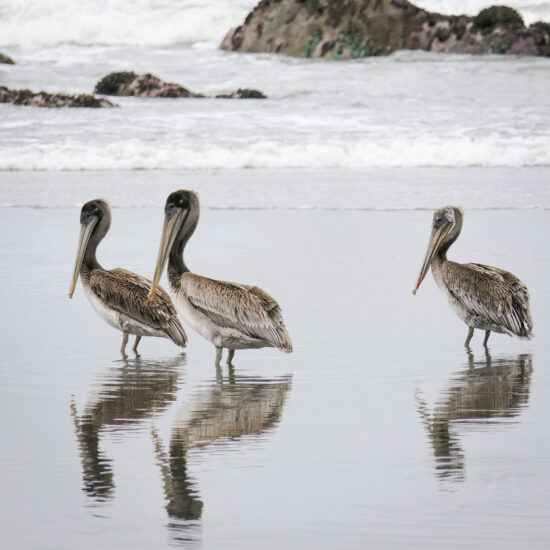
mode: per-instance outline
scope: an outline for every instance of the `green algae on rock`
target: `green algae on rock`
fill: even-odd
[[[262,0],[248,15],[243,24],[229,31],[220,45],[221,49],[245,52],[280,53],[293,56],[338,59],[360,58],[387,54],[403,49],[466,54],[484,54],[493,53],[550,56],[550,30],[548,24],[537,23],[525,28],[521,15],[508,6],[494,6],[484,9],[475,17],[460,15],[445,15],[426,11],[405,0]]]

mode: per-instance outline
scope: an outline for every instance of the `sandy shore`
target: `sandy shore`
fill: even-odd
[[[313,208],[328,209],[393,210],[434,209],[444,204],[459,204],[468,209],[524,208],[550,208],[550,188],[548,184],[548,170],[544,167],[510,168],[405,168],[348,170],[330,169],[231,170],[191,171],[177,170],[155,171],[16,171],[0,172],[0,206],[67,207],[80,206],[92,197],[104,196],[116,207],[158,207],[163,205],[167,195],[175,189],[186,188],[199,192],[203,207],[216,208],[275,208],[296,209]]]
[[[41,548],[44,541],[56,549],[108,547],[115,529],[120,548],[160,548],[196,539],[205,548],[400,548],[463,548],[484,540],[489,548],[544,548],[550,532],[546,519],[550,452],[547,433],[550,345],[548,340],[550,297],[547,287],[550,212],[543,210],[467,210],[463,234],[449,255],[459,261],[480,261],[512,270],[531,287],[536,338],[529,343],[494,334],[489,363],[476,333],[470,358],[461,347],[467,330],[447,306],[429,274],[416,298],[411,293],[429,237],[430,211],[274,210],[204,210],[186,257],[190,268],[205,275],[259,285],[279,299],[296,348],[291,356],[267,349],[237,353],[234,377],[215,375],[213,347],[189,329],[190,343],[184,356],[168,340],[145,338],[140,345],[143,357],[122,362],[118,352],[121,335],[96,316],[79,285],[73,301],[67,296],[77,240],[78,208],[3,208],[1,217],[2,357],[0,396],[4,421],[1,432],[3,488],[2,533],[9,548]],[[162,225],[162,208],[114,208],[112,228],[97,254],[104,267],[123,267],[151,277]],[[191,420],[208,416],[219,434],[199,448],[185,448]],[[224,404],[235,412],[259,419],[257,427],[245,429],[215,412]],[[62,176],[67,193],[58,200],[60,207],[87,198],[69,190],[70,173]],[[166,488],[175,484],[186,504],[180,507]],[[97,421],[87,440],[82,430],[92,416]],[[24,180],[24,174],[7,174],[8,181]],[[146,174],[130,174],[144,184]],[[496,392],[503,397],[497,402],[488,398]],[[150,182],[155,201],[160,191]],[[271,424],[261,419],[271,410]]]

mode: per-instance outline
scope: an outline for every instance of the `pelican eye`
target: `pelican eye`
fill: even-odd
[[[453,222],[445,217],[440,217],[442,218],[438,218],[434,221],[433,228],[437,230],[441,229],[453,224]]]
[[[178,202],[172,203],[167,204],[165,210],[166,214],[173,215],[178,208],[181,208],[179,201]]]

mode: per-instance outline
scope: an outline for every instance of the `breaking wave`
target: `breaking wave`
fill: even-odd
[[[495,167],[550,166],[550,148],[546,137],[500,139],[495,137],[489,137],[472,140],[445,140],[430,138],[412,140],[402,139],[357,140],[353,142],[335,141],[312,142],[303,144],[285,144],[280,142],[260,140],[254,143],[242,144],[215,145],[211,143],[200,143],[193,145],[152,146],[147,143],[133,140],[103,145],[66,144],[28,145],[14,149],[7,147],[0,149],[0,170],[124,170],[282,168],[372,168],[407,167]]]
[[[242,21],[255,2],[248,0],[165,0],[161,3],[156,0],[58,0],[5,0],[0,6],[0,46],[14,46],[35,47],[39,45],[52,46],[69,43],[87,46],[92,45],[117,45],[164,46],[201,41],[220,41],[229,29]]]
[[[166,46],[204,41],[217,45],[230,28],[241,23],[252,8],[257,4],[255,0],[145,0],[26,0],[4,0],[0,5],[0,47],[20,47],[53,46],[61,44],[95,45]],[[495,2],[490,0],[419,0],[414,3],[428,10],[451,14],[464,13],[474,15]],[[506,4],[518,9],[527,24],[540,20],[550,20],[550,1],[506,0]]]

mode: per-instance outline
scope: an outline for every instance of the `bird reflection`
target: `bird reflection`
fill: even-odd
[[[262,436],[271,430],[280,420],[284,403],[288,392],[291,388],[291,375],[272,380],[256,377],[235,376],[234,369],[230,365],[228,377],[224,379],[218,366],[216,380],[206,389],[201,390],[181,408],[173,425],[168,455],[164,452],[162,442],[158,434],[153,430],[158,463],[162,472],[168,513],[173,519],[194,520],[200,518],[203,505],[197,496],[188,480],[187,463],[187,452],[193,449],[198,453],[214,443],[234,445],[236,440],[244,436]],[[185,524],[172,523],[173,530],[185,528]]]
[[[185,363],[185,354],[166,360],[144,360],[138,357],[132,360],[125,358],[110,369],[102,376],[102,380],[86,405],[83,413],[79,417],[75,402],[71,402],[71,412],[79,445],[83,472],[83,490],[96,501],[105,501],[112,497],[114,490],[114,483],[111,461],[100,449],[100,438],[102,433],[126,429],[144,419],[155,415],[164,409],[175,400],[178,387],[179,368]]]
[[[434,410],[430,415],[427,405],[417,392],[416,398],[418,411],[429,435],[436,460],[436,476],[442,480],[461,481],[465,480],[465,462],[464,455],[460,442],[460,436],[468,424],[478,424],[490,419],[493,426],[496,418],[502,420],[519,415],[522,409],[527,406],[532,372],[532,359],[529,354],[493,359],[487,350],[484,360],[475,361],[472,353],[468,352],[468,368],[456,373],[441,399],[436,404]]]

